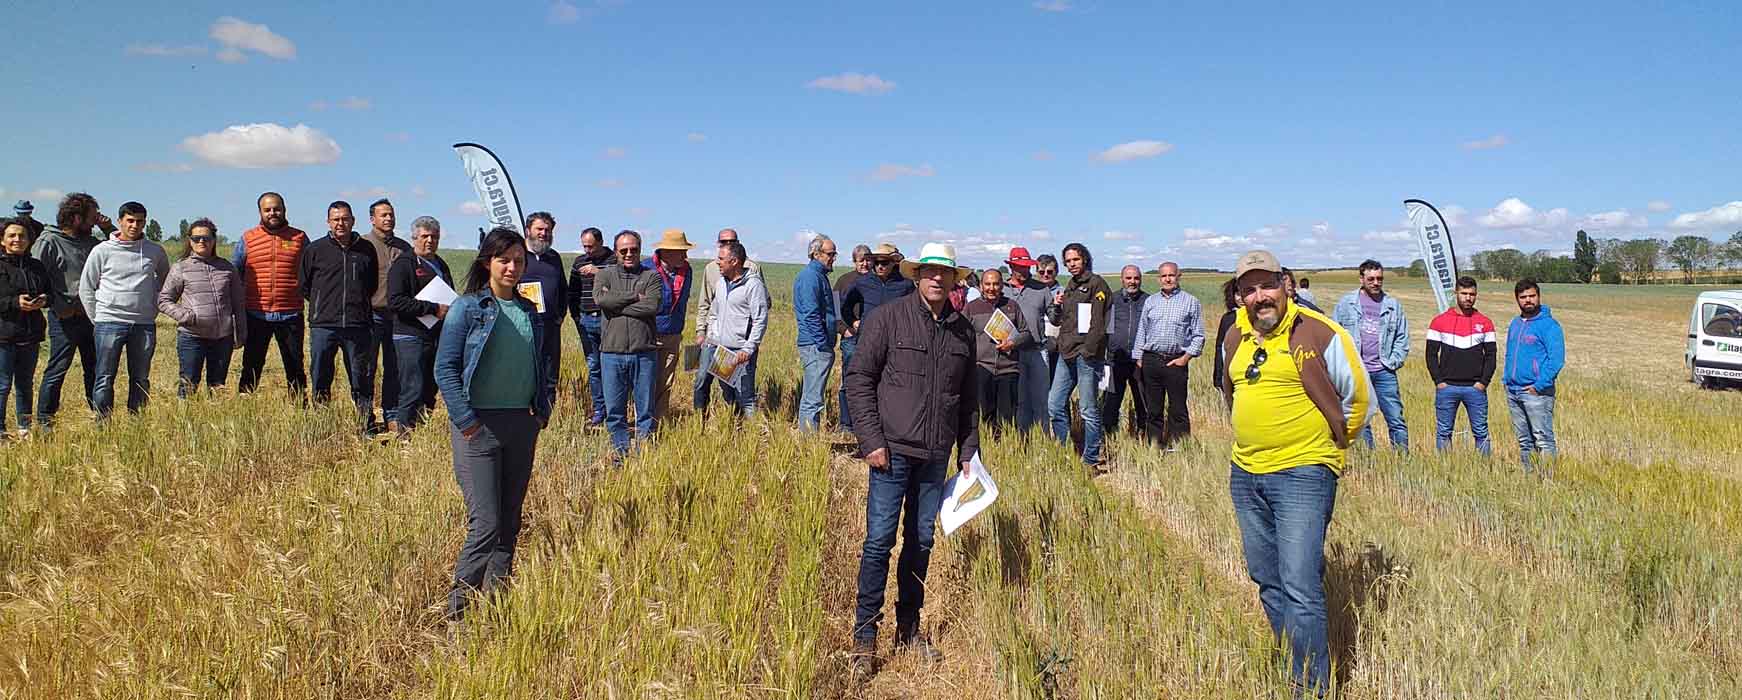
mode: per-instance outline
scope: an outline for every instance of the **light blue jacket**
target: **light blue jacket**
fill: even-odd
[[[1503,381],[1508,390],[1521,391],[1528,387],[1534,387],[1538,395],[1554,396],[1556,382],[1565,360],[1564,334],[1560,325],[1552,316],[1548,306],[1542,306],[1537,314],[1531,318],[1517,317],[1511,323],[1508,330]]]
[[[488,288],[475,293],[462,295],[451,305],[445,317],[434,363],[434,378],[448,410],[451,423],[462,431],[478,424],[479,420],[470,403],[469,390],[474,373],[498,315],[498,301]],[[548,376],[547,364],[534,355],[526,358],[535,368],[535,390],[532,408],[541,425],[547,424],[551,415],[556,383],[554,377]],[[532,348],[543,348],[544,323],[532,323]],[[530,301],[518,298],[513,301],[520,305],[530,317],[537,319],[536,308]]]
[[[829,268],[813,258],[798,274],[794,281],[793,294],[793,306],[797,327],[797,347],[814,346],[821,350],[831,350],[834,346],[835,308],[828,276]]]
[[[1403,365],[1408,354],[1410,342],[1409,325],[1400,303],[1395,296],[1387,294],[1380,302],[1380,362],[1388,370],[1395,371]],[[1351,334],[1358,348],[1360,343],[1362,309],[1358,296],[1364,292],[1358,289],[1347,294],[1339,301],[1332,314],[1333,320]]]

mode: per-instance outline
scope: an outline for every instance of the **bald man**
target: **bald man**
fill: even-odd
[[[1137,365],[1131,354],[1142,310],[1148,295],[1142,289],[1142,270],[1135,265],[1126,265],[1121,272],[1121,291],[1116,294],[1109,308],[1108,333],[1108,361],[1112,374],[1110,385],[1102,395],[1101,413],[1105,434],[1112,435],[1117,430],[1122,407],[1128,386],[1132,397],[1135,417],[1127,428],[1135,435],[1149,422]]]
[[[695,344],[700,348],[704,357],[714,350],[707,344],[707,331],[713,315],[713,294],[722,276],[716,253],[715,259],[709,262],[704,271],[704,283],[698,291]],[[706,406],[711,395],[713,376],[707,372],[696,372],[693,394],[693,405],[699,412]],[[724,249],[728,243],[737,242],[741,244],[738,232],[731,228],[724,228],[717,235],[717,248]],[[759,267],[752,261],[744,260],[744,275],[760,278]]]

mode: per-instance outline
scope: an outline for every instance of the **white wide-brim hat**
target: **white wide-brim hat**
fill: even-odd
[[[956,272],[955,284],[959,284],[973,275],[972,269],[958,265],[955,250],[952,245],[940,243],[927,243],[922,248],[918,256],[903,259],[899,265],[902,276],[911,280],[916,278],[918,268],[924,266],[938,266],[954,268]]]

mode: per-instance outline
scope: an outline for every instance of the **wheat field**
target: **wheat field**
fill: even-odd
[[[686,380],[651,446],[612,471],[605,434],[584,429],[583,359],[569,323],[556,417],[541,438],[513,585],[450,633],[440,614],[464,524],[442,409],[406,443],[357,439],[348,401],[305,410],[287,398],[274,351],[259,393],[176,400],[172,325],[160,321],[151,407],[95,426],[71,376],[59,429],[0,447],[0,698],[105,698],[1229,698],[1284,697],[1285,673],[1243,565],[1226,484],[1230,431],[1204,359],[1192,364],[1193,437],[1167,455],[1120,434],[1110,441],[1113,473],[1092,479],[1067,449],[1040,435],[987,437],[983,450],[1003,495],[992,508],[935,548],[924,624],[948,658],[935,665],[896,655],[870,680],[854,681],[846,665],[867,480],[844,435],[805,436],[793,428],[798,372],[789,297],[795,265],[764,266],[776,304],[759,371],[763,413],[740,423],[690,413]],[[1546,286],[1543,298],[1568,330],[1568,360],[1556,413],[1562,455],[1547,477],[1522,472],[1499,390],[1490,391],[1494,458],[1478,456],[1464,431],[1450,454],[1433,452],[1431,386],[1419,359],[1433,297],[1419,280],[1389,280],[1411,317],[1414,346],[1401,380],[1414,447],[1407,454],[1354,450],[1326,545],[1333,648],[1343,698],[1725,698],[1742,696],[1742,443],[1735,439],[1742,393],[1695,390],[1680,363],[1692,287]],[[1503,326],[1516,313],[1508,284],[1484,283],[1480,307]],[[1352,272],[1311,275],[1322,307],[1355,285]],[[1195,274],[1185,284],[1204,301],[1213,337],[1220,278]]]

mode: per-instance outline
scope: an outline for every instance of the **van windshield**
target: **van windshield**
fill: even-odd
[[[1705,303],[1702,308],[1701,316],[1704,333],[1710,336],[1728,338],[1742,338],[1742,312],[1730,305],[1718,303]]]

